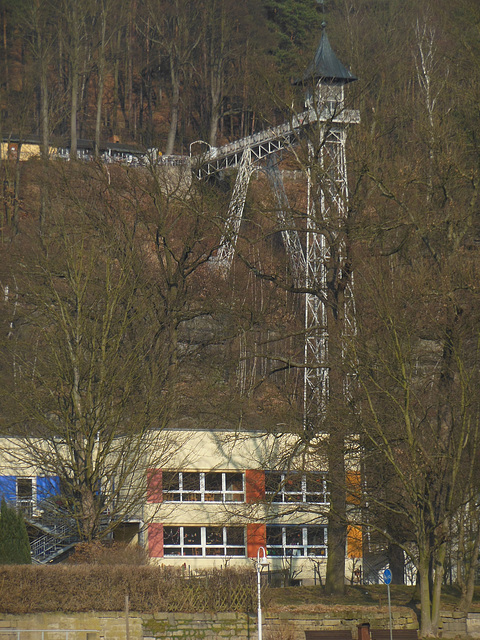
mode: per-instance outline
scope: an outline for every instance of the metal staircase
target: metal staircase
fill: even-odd
[[[274,193],[278,204],[277,217],[280,227],[285,248],[289,257],[292,270],[296,286],[299,287],[304,284],[304,277],[306,266],[304,251],[293,218],[284,186],[282,175],[278,167],[278,159],[277,154],[272,154],[267,157],[266,169],[266,173],[272,189]]]
[[[79,539],[74,523],[67,522],[55,524],[48,526],[32,520],[25,520],[31,529],[32,527],[41,534],[33,539],[30,546],[31,550],[32,562],[38,564],[47,564],[53,562],[75,546]]]
[[[254,168],[252,161],[251,149],[247,146],[241,154],[238,173],[228,211],[227,220],[222,238],[221,238],[219,251],[213,260],[223,271],[227,271],[232,263],[244,209],[249,182]]]

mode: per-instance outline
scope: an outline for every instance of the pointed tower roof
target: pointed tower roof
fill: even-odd
[[[326,31],[326,23],[322,23],[322,33],[319,45],[312,61],[305,72],[302,78],[297,80],[294,84],[305,84],[312,80],[323,80],[334,83],[343,84],[357,80],[357,79],[340,61],[332,50]]]

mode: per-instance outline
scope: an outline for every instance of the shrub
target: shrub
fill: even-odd
[[[68,559],[68,564],[85,564],[108,565],[128,565],[140,566],[148,564],[148,555],[144,548],[137,545],[115,542],[108,542],[104,543],[97,541],[81,543],[77,544],[74,552]]]
[[[31,564],[30,544],[26,527],[22,514],[17,512],[16,509],[9,505],[2,499],[0,510],[0,564]]]

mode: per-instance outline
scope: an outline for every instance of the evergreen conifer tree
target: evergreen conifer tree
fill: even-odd
[[[14,508],[8,505],[3,498],[0,509],[0,564],[31,564],[30,546],[26,526],[22,514],[17,512]]]

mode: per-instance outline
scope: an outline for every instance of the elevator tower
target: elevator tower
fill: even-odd
[[[303,75],[295,83],[303,88],[305,96],[305,110],[292,116],[290,121],[220,147],[212,147],[204,156],[198,170],[199,177],[205,177],[232,167],[239,167],[218,252],[213,264],[226,276],[232,264],[241,224],[249,181],[255,169],[263,165],[277,200],[279,224],[295,283],[306,291],[304,309],[305,338],[304,349],[304,389],[303,406],[305,427],[323,417],[329,395],[329,328],[328,323],[329,287],[344,286],[341,315],[344,335],[354,331],[354,307],[352,275],[348,272],[343,228],[346,220],[348,195],[347,170],[345,149],[348,126],[360,122],[359,112],[345,107],[345,86],[357,79],[339,60],[332,49],[323,22],[320,42],[313,59]],[[307,141],[309,152],[306,173],[308,195],[306,221],[305,239],[303,243],[290,211],[277,158],[279,153],[298,145],[302,140]]]

